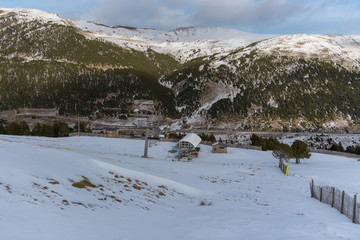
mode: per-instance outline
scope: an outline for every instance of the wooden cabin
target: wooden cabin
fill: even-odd
[[[212,144],[212,153],[227,153],[227,149],[228,145],[224,143],[220,142],[215,142],[217,143]]]

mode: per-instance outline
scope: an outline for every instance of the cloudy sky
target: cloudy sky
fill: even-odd
[[[360,0],[354,0],[60,0],[0,0],[0,7],[11,8],[33,8],[58,13],[61,17],[90,20],[109,25],[117,25],[154,28],[164,30],[168,30],[180,27],[190,26],[201,27],[214,26],[234,28],[244,31],[258,33],[273,33],[282,34],[305,33],[354,34],[360,34]]]

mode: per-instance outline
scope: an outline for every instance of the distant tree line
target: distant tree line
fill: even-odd
[[[172,132],[168,134],[168,138],[174,138],[179,139],[183,138],[186,134],[179,133],[173,132]]]
[[[203,142],[204,141],[208,141],[215,142],[216,140],[215,136],[212,134],[206,135],[208,134],[202,133],[199,135]]]
[[[289,161],[290,159],[295,158],[296,159],[296,163],[299,164],[301,159],[307,158],[307,159],[311,157],[310,150],[305,142],[298,140],[296,140],[290,147],[289,145],[284,143],[280,143],[277,139],[271,138],[264,138],[253,134],[251,137],[252,145],[257,146],[261,146],[263,151],[272,150],[273,152],[273,156],[278,159],[279,159],[279,167],[281,162],[285,161]]]
[[[14,122],[5,125],[3,120],[1,123],[0,121],[0,134],[16,135],[35,136],[58,137],[65,137],[69,136],[69,133],[73,131],[65,122],[58,121],[54,121],[52,125],[47,124],[43,124],[37,123],[31,131],[26,121],[21,121],[20,123]]]
[[[257,146],[261,146],[261,148],[263,151],[272,150],[276,149],[281,144],[278,140],[271,137],[272,138],[264,138],[259,136],[255,134],[253,134],[250,138],[252,145]]]
[[[331,151],[344,152],[360,155],[360,146],[348,146],[345,150],[341,143],[340,141],[338,144],[334,142],[335,143],[332,143],[331,147],[327,149]]]

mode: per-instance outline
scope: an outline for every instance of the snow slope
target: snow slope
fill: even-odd
[[[223,52],[228,52],[235,49],[246,46],[252,43],[277,36],[274,34],[256,34],[243,32],[238,30],[215,27],[200,28],[186,27],[168,31],[162,31],[153,29],[149,29],[122,27],[111,27],[87,21],[79,20],[67,20],[70,24],[85,31],[85,35],[91,38],[98,38],[115,43],[120,46],[137,50],[145,51],[149,48],[161,53],[170,54],[182,62],[190,60],[197,57],[207,56]]]
[[[296,34],[292,35],[283,36],[263,41],[257,45],[258,50],[262,51],[268,54],[278,55],[278,54],[286,56],[309,58],[319,58],[325,60],[334,62],[351,69],[354,65],[359,66],[360,62],[360,35],[330,35],[308,34]]]
[[[229,154],[212,154],[209,146],[201,146],[199,157],[190,162],[172,161],[167,152],[175,143],[154,143],[149,150],[150,159],[141,158],[144,142],[140,140],[82,137],[60,138],[20,137],[0,135],[0,239],[164,239],[325,239],[358,239],[360,228],[335,210],[328,206],[310,198],[309,187],[309,180],[314,178],[317,183],[332,185],[352,193],[358,192],[360,163],[353,159],[315,154],[308,160],[304,160],[301,165],[291,164],[289,177],[284,176],[276,166],[277,162],[272,156],[271,152],[266,152],[238,149],[229,149]],[[98,187],[77,188],[71,185],[85,178]]]

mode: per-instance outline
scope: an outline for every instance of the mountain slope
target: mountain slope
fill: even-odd
[[[360,113],[360,77],[359,73],[360,55],[360,35],[311,35],[301,34],[284,36],[252,34],[230,29],[214,28],[182,28],[170,31],[161,31],[118,26],[111,27],[86,21],[63,19],[54,14],[28,9],[1,9],[0,14],[0,100],[0,110],[23,108],[55,108],[60,115],[88,117],[92,120],[101,119],[116,119],[125,123],[140,117],[161,121],[167,117],[178,118],[174,123],[177,127],[225,128],[269,130],[298,129],[319,129],[342,122],[340,128],[349,128],[358,124]],[[143,109],[138,109],[142,102],[152,105]]]
[[[165,114],[173,115],[174,111],[172,94],[157,82],[157,78],[163,74],[177,67],[178,63],[171,57],[150,50],[143,52],[121,48],[113,44],[99,40],[88,40],[73,27],[62,24],[43,23],[37,19],[27,18],[28,21],[22,21],[23,16],[10,12],[2,12],[0,16],[0,26],[2,39],[0,43],[1,53],[0,73],[1,77],[0,87],[1,109],[4,110],[22,107],[49,108],[57,108],[60,114],[72,114],[86,116],[97,113],[108,115],[112,117],[126,117],[130,110],[128,106],[135,99],[149,99],[158,101],[162,107],[161,111]]]
[[[169,54],[184,63],[195,58],[211,55],[235,49],[235,48],[244,47],[254,42],[273,37],[277,35],[263,34],[254,34],[242,32],[237,30],[214,27],[204,28],[185,27],[169,31],[162,31],[151,29],[144,29],[124,27],[119,26],[115,27],[110,27],[86,21],[73,20],[69,20],[70,24],[78,28],[83,30],[85,35],[91,38],[100,38],[118,45],[122,47],[143,51],[149,48],[161,53]]]
[[[230,61],[223,59],[224,64],[215,67],[213,62],[203,62],[185,69],[181,70],[161,79],[163,85],[171,87],[177,97],[177,107],[188,117],[187,124],[194,126],[208,125],[213,127],[218,126],[235,129],[255,129],[266,130],[295,128],[304,129],[319,129],[326,121],[346,120],[352,124],[359,118],[359,104],[360,74],[356,72],[351,72],[341,67],[324,62],[301,59],[294,59],[285,57],[265,56],[253,52],[238,59]]]

